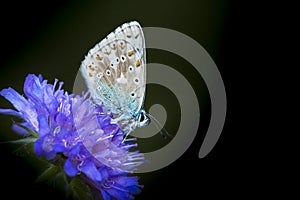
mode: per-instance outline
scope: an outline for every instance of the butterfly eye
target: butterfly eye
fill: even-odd
[[[107,69],[106,71],[106,75],[109,76],[111,75],[111,71]]]
[[[120,61],[118,57],[117,56],[115,60],[118,64]],[[122,59],[122,58],[121,57],[121,59]]]
[[[133,72],[134,68],[130,65],[128,68],[129,72]]]
[[[142,127],[147,125],[149,124],[151,120],[150,119],[144,111],[141,111],[138,116],[138,118],[137,118],[139,123],[137,125],[138,127]]]
[[[120,61],[124,63],[126,61],[126,57],[123,55],[121,55],[120,59],[122,60]]]
[[[134,78],[134,83],[138,85],[139,83],[139,78],[135,77],[137,78]]]
[[[144,114],[142,113],[141,113],[139,121],[141,122],[145,120]]]

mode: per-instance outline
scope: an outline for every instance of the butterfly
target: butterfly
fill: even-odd
[[[146,63],[145,40],[143,32],[139,23],[135,21],[121,25],[105,37],[106,38],[92,48],[85,57],[80,66],[80,70],[92,97],[96,104],[101,104],[102,102],[106,113],[112,113],[114,121],[116,121],[127,136],[132,131],[137,127],[142,127],[147,125],[151,122],[149,115],[142,108],[145,96],[146,84]]]

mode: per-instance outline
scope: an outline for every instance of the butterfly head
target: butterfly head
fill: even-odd
[[[151,122],[150,118],[145,111],[146,110],[141,109],[137,115],[136,117],[137,121],[137,125],[138,127],[142,127],[147,125]]]

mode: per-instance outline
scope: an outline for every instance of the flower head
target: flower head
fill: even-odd
[[[47,83],[47,80],[43,80],[41,75],[37,77],[31,74],[26,77],[24,88],[24,92],[27,97],[27,99],[11,88],[3,89],[0,93],[3,96],[13,104],[16,110],[8,109],[0,109],[0,113],[14,115],[22,118],[25,121],[15,124],[15,130],[24,135],[30,135],[32,132],[38,138],[34,144],[34,151],[36,155],[45,157],[47,160],[51,160],[59,154],[66,158],[64,165],[65,172],[71,177],[84,173],[90,181],[95,183],[105,199],[110,199],[110,196],[119,199],[131,199],[133,194],[139,192],[139,186],[136,178],[125,176],[144,161],[144,155],[136,151],[130,153],[129,149],[138,145],[131,143],[134,139],[123,141],[124,135],[118,124],[114,123],[111,115],[103,113],[103,109],[102,105],[95,105],[87,94],[80,96],[70,95],[62,89],[63,83],[56,80],[53,85]]]

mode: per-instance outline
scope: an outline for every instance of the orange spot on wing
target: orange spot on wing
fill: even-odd
[[[109,55],[111,53],[110,50],[108,50],[104,51],[105,54]]]
[[[124,42],[121,42],[120,45],[121,49],[124,49],[125,46]]]
[[[103,57],[97,54],[96,57],[97,60],[102,60],[103,58]]]
[[[138,67],[142,64],[141,63],[139,58],[136,62],[136,67]]]
[[[136,52],[134,50],[130,50],[127,54],[129,55],[127,56],[130,56],[134,54]]]
[[[111,48],[114,50],[116,49],[116,45],[114,43]]]

